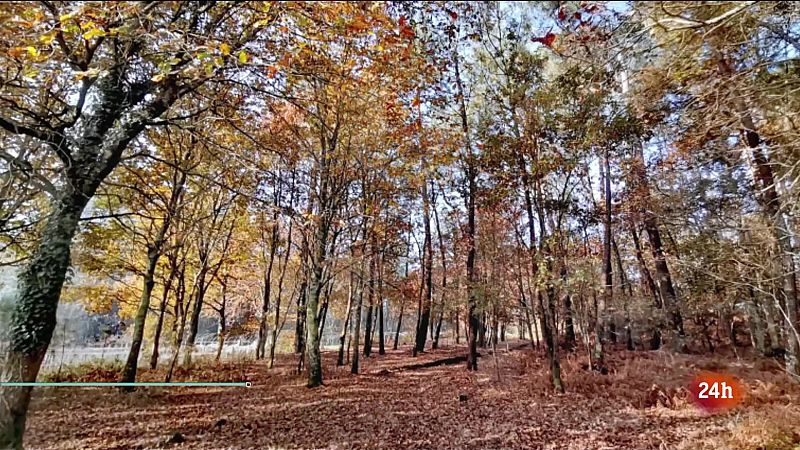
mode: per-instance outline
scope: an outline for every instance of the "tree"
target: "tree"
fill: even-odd
[[[61,4],[46,2],[37,5],[17,3],[2,6],[8,24],[0,38],[10,51],[3,52],[2,65],[10,69],[2,83],[19,87],[5,93],[0,119],[0,127],[20,145],[28,139],[57,164],[56,181],[63,186],[49,201],[50,214],[25,269],[20,273],[10,346],[2,376],[3,381],[34,381],[55,327],[55,313],[69,263],[71,243],[84,209],[102,182],[119,163],[126,148],[149,125],[172,108],[181,99],[197,92],[207,81],[235,68],[248,57],[243,45],[266,35],[265,28],[272,25],[282,8],[266,4],[240,4],[235,7],[241,14],[231,14],[228,5],[122,3],[102,8],[76,2]],[[21,448],[30,387],[0,387],[0,445]],[[212,38],[227,43],[224,52],[215,44],[216,55],[199,49]],[[230,50],[240,53],[239,59],[224,54]],[[51,109],[54,104],[62,105],[57,113]],[[157,33],[169,29],[173,33]]]

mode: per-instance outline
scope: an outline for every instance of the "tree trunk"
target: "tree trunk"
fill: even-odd
[[[601,370],[605,367],[604,356],[604,343],[607,338],[607,333],[612,332],[609,329],[609,320],[607,308],[611,303],[613,295],[613,274],[611,258],[611,205],[610,160],[608,147],[606,147],[604,154],[604,168],[601,172],[603,177],[604,187],[604,231],[603,264],[604,284],[603,293],[599,299],[597,309],[597,322],[595,326],[595,344],[593,358],[596,370]]]
[[[379,355],[385,355],[385,349],[384,310],[385,308],[383,292],[383,271],[384,257],[381,253],[378,270],[378,304],[379,312],[378,316],[379,348]]]
[[[428,179],[423,181],[422,190],[423,209],[424,241],[424,257],[423,264],[424,277],[423,275],[424,291],[420,314],[420,320],[416,332],[414,354],[424,351],[430,319],[432,300],[433,287],[432,274],[432,246],[430,193],[428,187]]]
[[[663,249],[659,231],[656,223],[655,216],[648,214],[644,221],[645,226],[653,253],[656,271],[655,282],[659,292],[660,297],[663,301],[669,315],[673,331],[677,334],[676,338],[675,347],[677,351],[686,352],[685,334],[682,315],[677,302],[677,298],[672,281],[671,276]]]
[[[182,95],[172,77],[149,92],[131,92],[130,85],[124,82],[128,65],[122,62],[98,77],[94,85],[96,90],[91,111],[82,117],[74,140],[63,139],[63,131],[53,134],[59,136],[60,142],[41,142],[55,148],[67,160],[64,169],[67,179],[58,196],[52,202],[52,211],[41,232],[41,240],[17,279],[17,294],[11,321],[9,345],[0,377],[1,382],[34,382],[37,376],[56,324],[56,313],[61,291],[70,262],[70,248],[81,214],[98,187],[118,164],[125,149],[145,128],[147,122],[161,115]],[[3,386],[0,389],[0,448],[21,448],[28,405],[32,388]],[[78,142],[77,148],[69,149],[67,141]],[[138,98],[143,99],[132,102],[127,100]],[[136,114],[128,114],[133,108]]]
[[[158,230],[153,243],[147,246],[147,266],[143,278],[143,287],[139,306],[134,321],[134,328],[131,346],[122,377],[122,382],[135,382],[136,374],[138,367],[138,361],[142,344],[145,324],[150,305],[151,297],[155,282],[154,277],[158,262],[161,256],[168,231],[177,206],[182,196],[183,187],[187,177],[186,172],[180,171],[180,174],[174,172],[173,180],[174,184],[167,205],[165,216]],[[133,388],[124,388],[125,391],[133,391]]]
[[[663,303],[661,299],[660,294],[657,288],[644,259],[640,243],[638,234],[636,230],[636,226],[633,222],[629,222],[629,229],[634,245],[636,258],[639,266],[639,270],[642,278],[653,299],[655,308],[659,310],[663,309]],[[650,342],[650,350],[657,350],[661,348],[661,324],[659,319],[653,325],[653,333]]]
[[[354,328],[351,337],[352,348],[354,349],[352,356],[351,373],[355,374],[359,374],[359,346],[361,327],[361,314],[363,298],[363,273],[363,263],[362,261],[361,274],[358,284],[359,288],[358,291],[358,300],[356,306],[354,318]],[[362,259],[364,256],[362,252]]]
[[[486,326],[487,318],[486,313],[481,315],[479,322],[479,329],[478,344],[481,348],[485,348],[487,346],[486,331],[487,327]]]
[[[612,238],[612,245],[614,253],[620,281],[621,291],[624,295],[624,308],[625,330],[625,335],[626,349],[630,351],[636,350],[635,349],[632,326],[632,322],[630,318],[629,303],[633,297],[633,293],[632,286],[627,277],[622,261],[618,245],[615,239]]]
[[[393,344],[393,350],[397,350],[398,348],[399,337],[401,329],[405,303],[405,299],[402,299],[401,306],[399,316],[398,316],[396,329]]]
[[[795,376],[800,375],[800,332],[798,318],[798,301],[797,282],[790,224],[782,210],[782,204],[777,187],[768,145],[761,137],[746,103],[746,97],[737,95],[734,100],[746,143],[751,151],[755,183],[755,195],[769,224],[780,253],[781,269],[777,275],[781,282],[779,299],[784,302],[785,308],[782,312],[786,327],[787,350],[785,354],[786,371]],[[721,53],[717,59],[719,70],[725,76],[736,76],[733,67]]]
[[[553,283],[548,283],[546,288],[547,294],[546,303],[543,303],[541,292],[539,290],[538,297],[542,311],[542,332],[545,340],[545,344],[549,361],[553,386],[555,391],[560,393],[564,393],[564,386],[561,374],[558,338],[556,328],[556,309],[555,288]],[[546,229],[545,224],[545,212],[540,183],[537,181],[535,185],[536,191],[538,215],[540,232],[540,250],[544,255],[552,256],[545,234]],[[553,266],[553,258],[549,256],[546,260],[546,266],[549,277],[554,273]],[[535,259],[533,262],[535,270]]]
[[[453,322],[454,324],[454,328],[455,344],[458,345],[460,344],[460,317],[458,308],[457,306],[454,312],[454,318]]]
[[[10,329],[10,342],[2,371],[2,382],[35,382],[41,363],[47,351],[56,323],[56,312],[60,294],[70,262],[70,247],[81,214],[88,200],[85,195],[68,191],[57,201],[55,210],[48,220],[42,233],[41,241],[27,266],[18,277],[18,289]],[[0,391],[0,448],[22,449],[22,440],[32,387],[19,387],[1,386]]]
[[[686,352],[685,334],[682,316],[664,251],[656,216],[649,208],[645,207],[641,209],[644,216],[643,223],[648,236],[655,263],[655,282],[659,295],[659,301],[664,307],[669,315],[672,329],[676,335],[674,345],[677,351]],[[642,144],[640,145],[633,164],[637,182],[643,191],[648,204],[650,201],[650,192],[644,160]]]
[[[663,303],[660,297],[660,295],[653,279],[644,259],[638,234],[634,222],[629,222],[629,229],[634,245],[636,258],[638,263],[641,276],[654,301],[654,306],[659,309],[663,308]]]
[[[317,317],[317,322],[319,325],[319,334],[321,340],[324,335],[324,332],[327,315],[329,307],[329,303],[331,294],[334,286],[334,280],[332,279],[328,281],[328,286],[325,290],[324,299],[319,309]]]
[[[162,333],[164,318],[166,311],[169,290],[166,286],[163,294],[162,301],[159,307],[159,314],[154,333],[153,343],[150,361],[150,369],[155,370],[158,364],[160,339]]]
[[[567,292],[564,297],[564,312],[565,334],[565,344],[568,349],[573,350],[576,346],[576,337],[573,316],[573,312],[571,296],[569,292]],[[567,277],[567,270],[566,265],[562,263],[562,266],[560,270],[561,274],[562,284],[566,287]]]
[[[164,381],[168,382],[171,381],[175,367],[177,363],[185,329],[186,319],[186,313],[190,305],[183,305],[186,298],[186,285],[185,278],[186,274],[185,267],[185,254],[179,266],[178,279],[178,289],[176,293],[176,299],[174,312],[173,333],[174,338],[173,343],[173,352],[167,374]]]
[[[305,314],[306,342],[305,348],[308,367],[308,387],[316,387],[322,385],[323,381],[322,376],[320,346],[319,325],[317,321],[317,314],[320,296],[323,288],[323,270],[327,257],[328,233],[328,218],[322,218],[317,226],[315,241],[316,249],[311,261],[311,278],[309,283]]]
[[[761,317],[760,308],[757,302],[752,286],[748,286],[749,301],[747,302],[748,320],[750,329],[750,333],[753,346],[760,354],[766,356],[767,352],[766,345],[766,332],[764,322]]]
[[[256,350],[256,360],[262,359],[265,357],[268,328],[268,320],[271,297],[271,288],[272,274],[277,247],[278,236],[279,232],[278,219],[278,210],[276,209],[273,218],[269,255],[267,263],[267,267],[263,279],[263,298]],[[277,203],[279,195],[278,190],[276,190],[275,198]]]
[[[159,315],[155,330],[153,342],[153,349],[151,353],[150,364],[150,369],[154,371],[157,367],[159,356],[159,347],[164,321],[165,314],[168,303],[169,295],[177,270],[177,263],[174,259],[170,258],[170,272],[166,279],[161,302],[159,309]]]
[[[468,124],[465,95],[462,81],[460,75],[460,67],[457,47],[454,47],[453,55],[456,82],[462,130],[465,142],[467,165],[466,171],[467,187],[466,209],[468,218],[466,231],[467,251],[466,269],[467,273],[468,307],[467,315],[468,321],[468,345],[467,366],[468,370],[477,371],[477,349],[478,329],[480,325],[477,308],[477,294],[475,285],[477,281],[475,268],[476,262],[476,247],[475,243],[476,229],[476,213],[477,177],[474,158]]]
[[[348,293],[348,297],[345,320],[343,326],[339,339],[339,348],[337,358],[337,366],[343,366],[345,363],[345,346],[348,328],[350,321],[353,306],[354,288],[354,275],[351,270],[350,275]]]
[[[216,364],[220,362],[225,340],[226,334],[226,314],[224,302],[226,300],[223,300],[223,305],[219,312],[218,339],[218,345],[215,357]]]
[[[278,289],[275,302],[275,318],[270,345],[269,367],[271,370],[274,366],[274,359],[279,330],[278,324],[280,323],[280,312],[285,276],[287,271],[289,258],[291,253],[293,234],[293,225],[294,221],[290,220],[287,232],[287,237],[285,249],[283,257],[281,272],[278,283]],[[291,210],[294,206],[295,192],[295,184],[296,174],[293,170],[290,190],[289,207]]]
[[[186,340],[184,359],[183,366],[188,368],[191,367],[193,353],[197,335],[199,330],[199,321],[205,297],[207,287],[206,280],[208,269],[204,262],[204,267],[201,267],[199,274],[195,281],[196,285],[193,307],[189,324],[189,331]]]
[[[368,293],[368,302],[367,313],[365,321],[365,330],[363,354],[366,358],[370,356],[372,348],[373,314],[373,310],[375,293],[374,285],[375,281],[375,262],[374,247],[373,249],[373,253],[370,257],[369,270]]]
[[[439,250],[442,269],[442,279],[440,299],[439,317],[437,321],[435,333],[432,345],[432,349],[437,349],[439,345],[439,341],[444,312],[446,305],[447,279],[447,266],[444,242],[437,210],[435,202],[434,201],[433,208],[434,218],[439,244]]]
[[[781,309],[782,315],[786,325],[785,336],[788,345],[785,353],[786,371],[795,376],[800,374],[800,340],[798,325],[798,301],[797,284],[790,226],[781,208],[781,201],[775,183],[775,178],[771,162],[768,153],[760,148],[762,141],[755,129],[755,125],[749,115],[745,115],[742,120],[745,130],[746,139],[751,150],[757,186],[757,197],[764,212],[770,222],[772,233],[776,242],[779,255],[779,278],[781,282],[779,299],[783,301],[786,309]]]
[[[134,321],[134,329],[131,346],[123,372],[122,379],[123,382],[135,382],[139,356],[142,344],[146,317],[149,311],[149,307],[152,291],[154,287],[154,275],[160,254],[160,249],[155,248],[155,246],[148,246],[148,262],[146,271],[143,277],[143,289],[141,295],[140,303]],[[134,387],[125,387],[122,391],[133,391]]]
[[[305,322],[306,308],[307,288],[308,286],[306,277],[307,277],[306,271],[304,270],[304,279],[300,286],[300,290],[297,302],[295,333],[295,353],[298,354],[302,353],[305,345]]]

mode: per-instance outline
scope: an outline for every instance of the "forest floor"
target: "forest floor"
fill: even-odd
[[[179,380],[252,381],[252,388],[147,388],[128,395],[113,389],[44,388],[35,390],[26,435],[26,449],[237,449],[298,448],[362,449],[371,448],[468,449],[501,448],[564,449],[750,449],[771,450],[800,448],[800,387],[787,378],[776,361],[725,356],[676,355],[666,351],[613,351],[609,357],[610,374],[605,375],[587,370],[585,353],[561,354],[567,394],[557,395],[550,390],[544,354],[514,342],[500,345],[497,360],[484,348],[477,373],[468,373],[463,363],[422,367],[411,367],[464,354],[464,348],[446,348],[412,357],[408,348],[362,359],[362,375],[350,375],[349,367],[335,368],[335,353],[324,353],[325,387],[306,389],[304,377],[296,374],[296,356],[282,354],[272,371],[262,362],[210,365],[177,373]],[[745,387],[746,397],[738,409],[712,415],[695,407],[686,388],[693,376],[703,369],[736,375]],[[144,370],[140,381],[161,380],[163,373]]]

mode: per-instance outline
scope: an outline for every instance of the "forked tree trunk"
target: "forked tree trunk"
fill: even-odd
[[[158,364],[160,340],[163,328],[165,315],[168,304],[169,296],[177,271],[177,261],[170,257],[170,271],[165,283],[160,306],[159,309],[159,314],[154,335],[153,344],[150,361],[150,369],[155,370]]]
[[[647,233],[655,264],[655,275],[654,279],[658,292],[659,301],[663,306],[670,319],[671,327],[675,335],[674,345],[675,349],[682,352],[686,351],[685,333],[683,325],[683,320],[662,243],[660,232],[656,215],[649,208],[649,204],[642,208],[644,229]],[[649,201],[650,191],[644,160],[642,144],[640,145],[634,159],[633,164],[637,184],[642,188],[644,195]]]
[[[186,287],[185,276],[185,258],[179,273],[179,290],[176,296],[175,317],[175,321],[173,325],[174,336],[173,349],[167,374],[165,378],[166,383],[171,381],[178,361],[185,331],[186,321],[193,293],[190,293],[189,299],[185,305],[186,298],[185,291]]]
[[[293,234],[293,227],[294,221],[290,220],[287,232],[287,236],[281,271],[278,283],[278,288],[275,303],[275,310],[274,323],[270,345],[269,364],[270,369],[274,367],[275,352],[279,333],[283,325],[280,321],[280,313],[284,282],[287,271],[289,258],[291,253]],[[289,209],[293,209],[295,196],[295,187],[296,173],[292,170],[292,178],[290,190],[289,205]],[[286,319],[284,316],[284,323]],[[277,325],[281,323],[280,327]]]
[[[267,262],[267,267],[264,274],[263,280],[262,307],[256,349],[256,360],[265,358],[269,319],[268,321],[270,307],[272,275],[277,247],[278,236],[279,232],[277,208],[273,218],[273,226],[271,236],[269,255]]]
[[[642,278],[653,299],[654,307],[658,310],[663,309],[663,303],[657,288],[644,259],[639,238],[636,229],[636,225],[631,221],[629,224],[629,230],[634,244],[635,254],[639,267],[639,271]],[[652,325],[652,336],[650,340],[650,350],[658,350],[661,346],[661,323],[658,319]]]
[[[288,228],[288,234],[281,272],[278,283],[278,289],[276,294],[274,322],[270,344],[269,359],[269,369],[274,367],[275,352],[277,344],[279,330],[284,325],[280,321],[281,303],[283,292],[284,281],[287,270],[289,257],[291,252],[292,240],[292,221]],[[281,327],[277,325],[281,323]]]
[[[189,322],[189,329],[186,337],[186,341],[183,366],[188,368],[191,367],[195,343],[199,328],[200,315],[203,307],[207,287],[206,280],[208,269],[205,265],[200,271],[195,281],[197,283],[194,291],[193,306]]]

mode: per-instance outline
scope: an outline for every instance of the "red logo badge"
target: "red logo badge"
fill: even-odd
[[[743,389],[741,383],[732,376],[724,374],[709,372],[702,372],[695,377],[692,382],[689,389],[696,404],[701,408],[708,411],[718,411],[730,409],[739,404],[742,399],[743,393]]]

